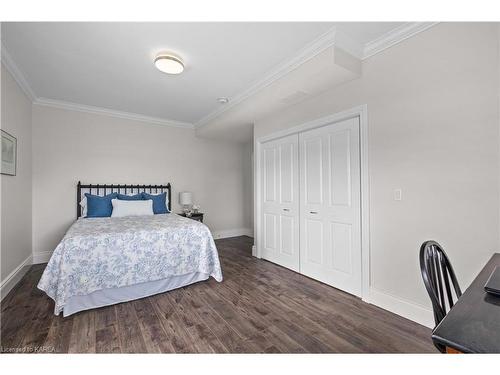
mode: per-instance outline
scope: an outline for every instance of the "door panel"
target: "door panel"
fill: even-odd
[[[332,252],[333,256],[332,263],[332,268],[350,275],[352,271],[351,259],[350,255],[352,251],[352,225],[343,223],[332,222],[330,228]]]
[[[299,202],[298,135],[296,134],[262,144],[261,157],[261,174],[263,182],[263,200],[262,215],[263,230],[262,257],[266,259],[296,271],[299,271]],[[272,238],[275,245],[270,246]],[[274,218],[271,225],[270,216]]]
[[[315,264],[320,265],[323,263],[323,222],[319,220],[308,219],[305,223],[306,227],[305,226],[306,238],[305,257],[307,261]]]
[[[330,177],[330,201],[332,205],[339,205],[350,206],[351,191],[350,180],[351,182],[350,169],[350,129],[331,134],[330,135],[330,166],[331,170],[329,175]]]
[[[299,135],[300,170],[300,190],[304,192],[300,199],[300,267],[301,273],[356,295],[361,294],[360,174],[359,135],[359,117],[347,120],[304,132]]]
[[[265,189],[264,200],[266,202],[274,202],[276,199],[276,166],[275,149],[265,149],[264,152],[264,185]]]
[[[280,251],[284,254],[291,256],[295,253],[299,254],[298,253],[298,249],[296,249],[297,244],[294,240],[294,231],[296,227],[295,223],[297,218],[291,216],[281,215],[281,233],[280,231],[281,244]]]
[[[296,178],[299,170],[294,170],[297,166],[295,159],[295,152],[297,145],[290,143],[286,143],[281,145],[280,150],[280,164],[279,168],[280,186],[280,203],[294,203],[294,193],[297,193],[294,188],[294,178]]]
[[[305,192],[306,200],[308,204],[321,204],[323,197],[322,190],[323,186],[322,177],[323,173],[322,168],[323,157],[322,156],[322,139],[319,137],[309,139],[304,142],[304,150],[303,150],[305,161]]]
[[[277,232],[276,219],[276,215],[267,213],[264,213],[264,220],[265,248],[269,251],[276,251],[276,240]]]

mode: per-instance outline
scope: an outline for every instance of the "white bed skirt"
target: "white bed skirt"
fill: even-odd
[[[63,309],[63,316],[65,317],[81,311],[115,304],[134,300],[161,293],[175,289],[201,281],[207,280],[210,275],[204,273],[197,272],[180,276],[175,276],[156,281],[147,282],[129,286],[117,288],[107,289],[96,291],[88,295],[70,297]]]

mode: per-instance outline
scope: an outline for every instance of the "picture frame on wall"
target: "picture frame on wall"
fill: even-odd
[[[6,175],[15,176],[17,167],[17,139],[13,136],[1,129],[1,171],[0,169],[1,174]]]

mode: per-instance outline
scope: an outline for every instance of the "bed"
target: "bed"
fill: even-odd
[[[55,301],[54,313],[58,315],[62,312],[65,317],[80,311],[133,300],[168,291],[213,277],[218,282],[222,282],[222,272],[215,243],[208,227],[202,223],[170,213],[147,216],[85,218],[79,217],[72,225],[54,251],[37,286]],[[82,189],[96,190],[105,195],[108,191],[143,191],[168,190],[168,204],[171,209],[171,200],[170,185],[153,185],[82,185],[78,183],[77,202],[81,201]],[[81,208],[77,203],[77,216],[81,216]]]

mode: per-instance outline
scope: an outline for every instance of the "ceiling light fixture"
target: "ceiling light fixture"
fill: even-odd
[[[154,63],[157,69],[165,73],[170,74],[179,74],[183,72],[184,68],[184,64],[182,60],[178,57],[170,54],[163,53],[156,56]]]
[[[229,99],[226,97],[221,97],[217,98],[217,101],[221,104],[225,104],[229,102]]]

